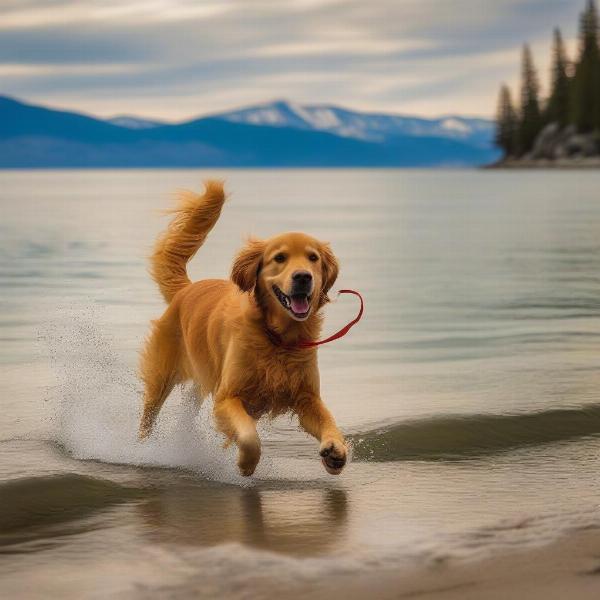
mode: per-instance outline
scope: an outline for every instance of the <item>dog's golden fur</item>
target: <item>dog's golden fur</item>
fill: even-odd
[[[219,218],[225,198],[222,182],[207,182],[204,195],[184,194],[165,233],[158,239],[151,261],[151,272],[169,306],[162,317],[154,322],[142,354],[141,375],[145,385],[144,405],[140,426],[140,437],[148,436],[158,413],[175,384],[193,379],[201,396],[213,394],[215,422],[228,441],[238,445],[238,466],[243,475],[252,475],[260,458],[260,441],[256,431],[256,422],[261,416],[295,412],[302,427],[320,442],[320,452],[325,469],[332,474],[340,473],[346,461],[346,446],[332,416],[320,398],[316,349],[292,349],[299,340],[318,339],[321,326],[320,308],[328,301],[327,293],[337,277],[338,265],[329,245],[302,233],[287,233],[265,240],[251,239],[234,260],[230,280],[205,280],[192,283],[186,274],[186,264],[196,253]],[[308,310],[298,314],[290,309],[291,289],[299,273],[312,280],[312,292],[306,299]],[[283,293],[283,302],[277,296],[277,289]]]

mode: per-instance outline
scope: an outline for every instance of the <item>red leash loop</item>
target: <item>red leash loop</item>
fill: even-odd
[[[345,294],[352,294],[358,297],[360,301],[360,309],[356,317],[341,329],[327,338],[319,341],[300,341],[291,348],[309,348],[314,347],[334,341],[346,335],[353,326],[361,320],[364,310],[364,302],[360,293],[354,290],[346,289],[338,290],[338,295]]]

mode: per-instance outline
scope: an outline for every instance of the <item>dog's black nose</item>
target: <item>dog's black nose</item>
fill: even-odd
[[[292,279],[295,284],[304,285],[310,284],[312,280],[312,274],[307,271],[297,271],[292,275]]]

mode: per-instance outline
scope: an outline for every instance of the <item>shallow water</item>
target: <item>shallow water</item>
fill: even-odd
[[[326,575],[394,568],[455,557],[474,558],[485,553],[549,541],[567,529],[600,525],[600,402],[597,348],[600,343],[600,174],[588,172],[352,171],[137,171],[0,172],[0,276],[0,364],[2,383],[0,422],[0,574],[5,594],[69,598],[114,596],[137,597],[265,593],[292,580],[300,587]],[[167,402],[155,435],[144,445],[134,440],[141,390],[135,375],[137,353],[149,322],[164,308],[146,272],[145,257],[165,220],[158,214],[176,188],[199,189],[202,178],[224,176],[232,196],[223,217],[190,267],[193,278],[224,277],[245,234],[265,236],[284,230],[304,230],[331,241],[343,267],[337,286],[360,289],[366,300],[366,317],[346,338],[319,350],[323,396],[353,444],[353,459],[339,479],[323,473],[315,445],[287,416],[261,426],[265,455],[253,479],[236,475],[233,450],[223,451],[210,423],[210,402],[197,415],[188,389],[177,390]],[[358,310],[353,298],[344,297],[327,308],[326,333],[336,330]]]

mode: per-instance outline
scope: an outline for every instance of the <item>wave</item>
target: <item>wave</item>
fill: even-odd
[[[489,414],[455,415],[402,422],[349,436],[353,446],[353,459],[365,461],[440,460],[461,459],[488,455],[516,448],[563,441],[575,438],[600,434],[600,404],[576,408],[555,409],[531,413],[495,415]]]
[[[0,483],[0,496],[2,500],[2,511],[0,511],[0,555],[5,552],[3,548],[44,538],[69,535],[90,528],[89,524],[82,525],[81,520],[111,506],[131,501],[143,495],[143,490],[124,486],[103,479],[71,473],[32,477],[25,477]]]

